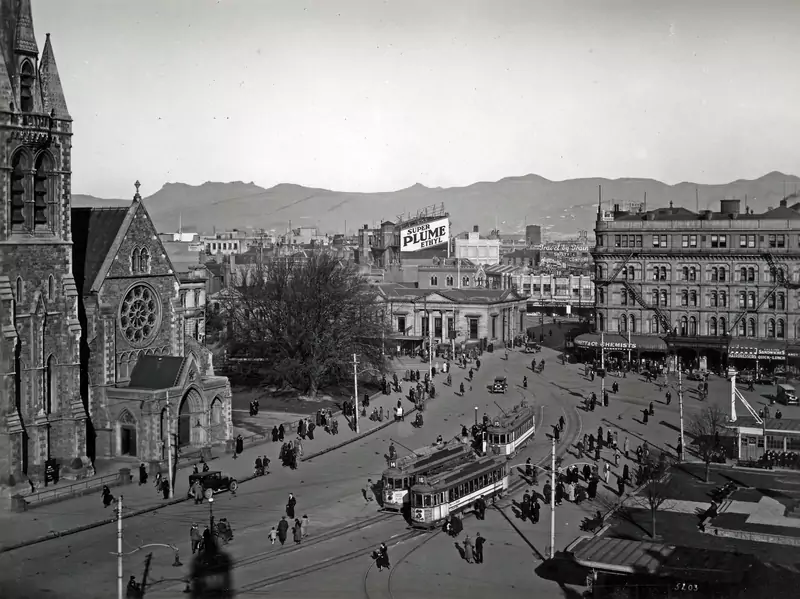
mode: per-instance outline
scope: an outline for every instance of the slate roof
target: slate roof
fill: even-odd
[[[141,355],[132,371],[128,388],[152,390],[168,389],[179,385],[179,379],[186,357]]]
[[[622,214],[614,218],[615,221],[640,221],[644,220],[667,221],[682,221],[701,220],[702,215],[682,207],[674,207],[672,208],[659,208],[641,213]],[[800,220],[800,213],[797,209],[800,204],[796,204],[791,207],[781,205],[765,212],[748,214],[742,213],[738,214],[737,220]],[[720,212],[710,212],[710,220],[730,220],[729,214]]]
[[[176,273],[188,273],[190,266],[201,266],[201,256],[204,252],[189,250],[189,243],[183,242],[167,241],[162,244],[174,267]]]
[[[118,234],[130,207],[116,207],[112,208],[71,208],[71,219],[73,243],[73,269],[78,292],[82,294],[88,293],[98,274]]]
[[[376,286],[388,297],[416,301],[424,301],[425,296],[437,294],[454,302],[487,303],[502,302],[515,295],[513,290],[488,289],[484,288],[478,289],[420,289],[397,283],[387,283]]]

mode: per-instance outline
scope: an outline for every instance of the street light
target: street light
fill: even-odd
[[[477,427],[478,421],[478,410],[479,410],[478,406],[475,406],[474,408],[474,412],[475,424]]]

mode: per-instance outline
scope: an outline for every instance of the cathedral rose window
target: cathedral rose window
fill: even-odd
[[[130,289],[123,300],[120,310],[119,324],[126,339],[134,346],[143,346],[148,344],[157,333],[160,317],[160,306],[155,292],[148,286],[139,284]]]

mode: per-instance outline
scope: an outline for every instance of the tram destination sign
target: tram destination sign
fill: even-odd
[[[417,225],[401,230],[401,252],[413,252],[447,243],[449,241],[450,225],[448,217],[426,223]]]

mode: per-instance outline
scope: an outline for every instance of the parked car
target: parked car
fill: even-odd
[[[194,473],[189,476],[189,490],[186,497],[191,497],[191,489],[196,480],[201,483],[203,490],[210,489],[215,493],[227,490],[235,492],[238,487],[238,483],[234,478],[224,474],[220,471],[210,471],[206,472]]]
[[[686,376],[687,380],[692,381],[705,381],[706,379],[705,374],[701,371],[691,371]]]
[[[507,386],[507,381],[506,377],[502,377],[498,376],[499,377],[495,377],[494,382],[492,388],[492,393],[505,393]]]

